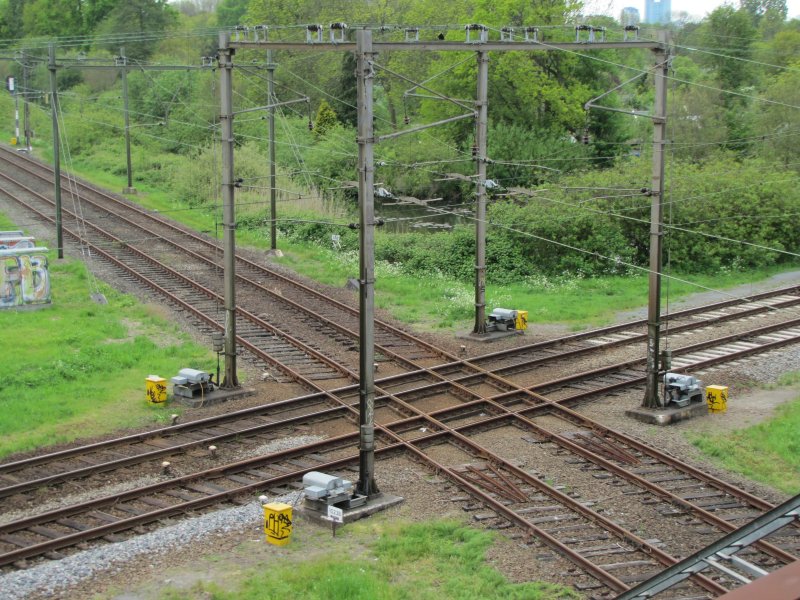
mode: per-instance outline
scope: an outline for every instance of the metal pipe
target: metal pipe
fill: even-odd
[[[29,65],[28,65],[26,52],[22,50],[21,55],[23,74],[23,131],[25,138],[25,149],[30,152],[32,148],[31,145],[30,112],[29,101]]]
[[[410,133],[453,122],[463,120],[469,118],[474,118],[478,115],[474,112],[464,114],[427,124],[399,131],[389,134],[378,136],[375,141],[379,142],[398,137]]]

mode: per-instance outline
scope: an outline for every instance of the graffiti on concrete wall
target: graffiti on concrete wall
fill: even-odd
[[[22,235],[21,232],[0,232],[0,250],[13,249],[31,249],[35,247],[35,238]]]
[[[48,263],[46,255],[47,249],[40,247],[0,250],[0,308],[17,307],[31,305],[49,304],[51,302]]]

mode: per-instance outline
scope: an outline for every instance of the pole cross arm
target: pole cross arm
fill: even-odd
[[[136,65],[129,63],[126,65],[116,65],[112,64],[104,65],[87,65],[78,60],[62,59],[57,66],[60,68],[71,68],[85,70],[112,70],[117,71],[123,69],[130,71],[169,71],[208,70],[212,67],[207,66],[185,65]]]
[[[475,111],[449,118],[408,129],[403,130],[380,136],[374,138],[375,142],[379,142],[398,137],[407,134],[423,130],[448,123],[475,117],[478,115]]]
[[[663,118],[657,117],[646,111],[631,110],[615,108],[591,103],[591,101],[584,104],[584,109],[587,110],[591,108],[635,116],[640,116],[654,119],[659,119],[659,122],[663,122]]]
[[[310,97],[303,97],[303,98],[285,101],[274,103],[268,105],[245,109],[231,113],[233,115],[238,115],[253,112],[261,111],[282,106],[294,104],[302,102],[310,102]]]
[[[393,51],[413,51],[417,50],[436,51],[455,51],[459,52],[470,51],[544,51],[565,50],[583,52],[590,50],[617,49],[647,49],[654,50],[665,47],[662,43],[647,41],[631,41],[586,43],[540,42],[530,40],[526,42],[473,42],[469,43],[444,41],[408,42],[373,42],[373,51],[379,53]],[[232,41],[230,47],[235,49],[258,48],[277,50],[303,50],[349,52],[356,51],[356,44],[351,42],[335,43],[322,42],[311,44],[296,42]]]
[[[372,62],[373,66],[391,75],[409,83],[413,84],[415,88],[420,88],[432,94],[437,98],[454,104],[462,108],[469,109],[472,107],[456,99],[444,95],[431,88],[426,86],[422,83],[418,83],[413,80],[382,65]]]

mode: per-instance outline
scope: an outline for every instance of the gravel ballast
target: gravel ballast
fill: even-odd
[[[200,541],[212,535],[259,529],[263,519],[263,512],[259,500],[243,506],[211,512],[125,541],[89,550],[55,561],[44,563],[29,569],[8,574],[0,577],[0,587],[4,600],[24,600],[36,594],[61,596],[63,591],[101,574],[107,576],[120,570],[123,566],[142,559],[152,563],[153,557],[167,556],[177,548]],[[270,498],[268,502],[282,502],[295,506],[302,497],[301,491],[291,494]]]

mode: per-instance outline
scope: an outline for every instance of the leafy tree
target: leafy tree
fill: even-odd
[[[496,122],[489,128],[488,139],[488,152],[493,161],[488,170],[488,176],[506,187],[519,186],[526,187],[537,185],[553,178],[555,173],[572,169],[576,163],[575,159],[588,157],[593,149],[582,143],[568,132],[512,123]]]
[[[218,24],[222,27],[230,27],[242,23],[244,16],[248,10],[249,0],[223,0],[218,4],[216,12]]]
[[[764,95],[770,99],[784,104],[764,104],[757,119],[758,133],[768,138],[763,145],[762,152],[764,156],[781,162],[788,166],[793,164],[796,170],[800,158],[800,148],[798,144],[797,109],[790,107],[797,104],[797,91],[800,86],[800,60],[792,62],[793,70],[785,71],[771,79]]]
[[[788,10],[786,0],[740,0],[741,9],[748,13],[751,17],[753,21],[753,25],[757,27],[762,18],[768,15],[773,19],[783,21],[787,18]]]
[[[21,38],[24,33],[22,20],[24,11],[25,0],[5,0],[0,5],[0,43],[8,44],[13,40]]]
[[[322,100],[319,106],[314,124],[314,132],[317,137],[323,137],[334,127],[336,127],[339,123],[336,113],[326,101]]]
[[[704,46],[713,48],[719,46],[717,39],[734,40],[730,47],[726,48],[724,53],[706,54],[704,59],[714,70],[719,83],[723,88],[733,90],[750,85],[755,82],[755,72],[750,64],[735,58],[750,59],[757,32],[750,14],[744,9],[735,10],[731,5],[723,5],[714,10],[709,16],[703,26],[701,36],[701,40]]]
[[[341,65],[341,75],[338,80],[338,84],[334,90],[334,96],[340,101],[336,104],[339,117],[343,123],[355,127],[357,123],[357,84],[355,74],[357,62],[354,53],[344,53]]]
[[[22,25],[26,36],[57,36],[80,35],[83,31],[83,19],[81,11],[81,2],[77,0],[34,0],[25,4],[24,11],[22,15]]]
[[[145,59],[151,55],[154,50],[154,44],[141,38],[148,38],[155,34],[162,33],[174,27],[178,23],[177,12],[169,5],[167,0],[127,0],[118,3],[109,11],[97,28],[95,33],[102,35],[127,34],[138,34],[138,39],[129,39],[125,40],[127,55],[133,59]],[[114,49],[119,44],[115,42],[108,47]]]
[[[767,42],[760,45],[758,57],[761,61],[779,66],[786,66],[800,55],[800,29],[787,28],[777,33]]]
[[[82,4],[83,10],[84,25],[87,31],[92,32],[115,7],[119,2],[119,0],[83,0]]]

